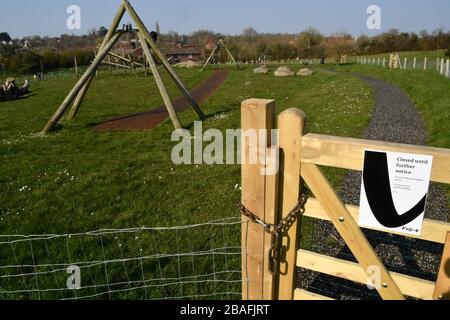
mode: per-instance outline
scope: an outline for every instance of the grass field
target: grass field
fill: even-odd
[[[236,214],[233,205],[239,197],[239,190],[233,190],[239,182],[239,167],[173,166],[170,160],[171,148],[175,145],[170,142],[172,127],[168,121],[154,130],[146,132],[93,133],[89,126],[113,116],[146,110],[162,103],[151,78],[142,78],[137,81],[133,78],[109,77],[105,75],[94,84],[77,119],[50,136],[40,138],[37,134],[73,84],[73,80],[53,80],[36,84],[33,96],[19,101],[2,103],[0,110],[0,135],[2,160],[1,175],[1,233],[79,232],[101,227],[126,227],[140,225],[175,225],[209,220],[217,214],[227,216]],[[258,77],[247,71],[233,71],[222,89],[202,107],[209,116],[203,128],[231,129],[240,127],[240,101],[252,97],[277,99],[279,113],[289,107],[301,107],[308,114],[310,131],[347,136],[360,136],[369,119],[372,102],[370,89],[358,80],[346,75],[333,75],[322,72],[307,80],[298,78],[276,79],[272,76]],[[180,75],[189,87],[199,83],[210,74],[193,71],[180,71]],[[190,125],[195,117],[190,111],[181,115],[184,125]],[[175,89],[172,85],[169,90],[174,96]]]
[[[240,217],[235,205],[240,198],[240,166],[175,166],[170,161],[171,150],[175,143],[169,142],[173,126],[167,121],[151,131],[98,133],[91,131],[92,125],[112,117],[147,110],[163,104],[153,80],[149,78],[103,73],[94,84],[75,122],[63,124],[57,131],[46,137],[37,134],[73,85],[76,79],[53,79],[33,84],[33,94],[26,99],[0,104],[0,155],[2,159],[0,170],[0,235],[12,235],[84,233],[91,230],[132,228],[142,226],[175,226],[201,223],[229,217]],[[293,106],[303,109],[308,116],[308,132],[360,138],[368,123],[373,105],[372,90],[352,74],[367,74],[400,86],[410,95],[422,114],[430,135],[429,145],[449,148],[448,127],[450,112],[449,81],[433,71],[398,70],[393,72],[374,66],[349,65],[316,67],[316,74],[309,78],[276,78],[272,75],[254,75],[251,69],[240,71],[233,70],[222,88],[202,106],[208,116],[203,129],[216,128],[223,131],[240,127],[240,101],[250,98],[271,98],[277,101],[278,113]],[[32,247],[26,241],[13,246],[8,244],[0,250],[0,265],[34,265],[34,258],[43,263],[68,263],[67,259],[93,261],[158,253],[171,254],[182,252],[203,251],[218,247],[238,248],[240,244],[239,225],[225,225],[188,230],[126,235],[118,234],[97,238],[57,239]],[[185,258],[161,258],[137,262],[133,260],[109,266],[106,278],[104,264],[89,267],[90,284],[104,284],[114,279],[119,282],[135,279],[181,278],[180,270],[204,283],[192,285],[176,284],[163,285],[149,292],[145,289],[121,291],[111,298],[145,298],[196,296],[218,292],[240,292],[239,278],[229,270],[240,270],[239,255],[222,255],[215,252],[211,255]],[[65,281],[66,272],[51,277],[23,278],[21,288],[56,287]],[[29,293],[19,292],[2,298],[72,298],[72,292],[37,292]],[[211,72],[202,73],[195,70],[177,70],[189,88],[207,79]],[[340,170],[325,170],[336,188],[345,172]],[[184,125],[190,129],[196,116],[188,110],[180,116]],[[308,246],[312,223],[306,220],[302,234],[304,246]],[[17,281],[4,282],[4,288],[16,289]],[[171,83],[168,90],[173,97],[179,94]],[[211,282],[199,276],[212,275],[216,278]],[[219,297],[240,298],[224,294]],[[337,74],[329,73],[329,69],[337,70]],[[92,294],[92,287],[85,294]]]
[[[61,129],[46,137],[36,135],[73,85],[75,79],[55,79],[33,84],[33,95],[26,99],[0,104],[0,218],[0,235],[23,234],[64,234],[111,228],[126,228],[142,226],[174,226],[206,222],[226,217],[240,217],[235,205],[240,198],[240,166],[175,166],[170,161],[172,124],[167,121],[155,129],[147,132],[94,133],[90,125],[115,116],[151,109],[162,104],[152,78],[111,75],[104,73],[94,84],[76,120],[72,123],[63,123]],[[308,114],[308,130],[312,132],[355,137],[360,137],[369,120],[373,102],[371,89],[359,80],[347,74],[337,75],[319,71],[311,78],[296,78],[276,79],[273,75],[257,76],[250,69],[243,71],[233,71],[219,92],[202,106],[208,117],[202,126],[222,130],[240,128],[240,101],[250,98],[269,98],[277,100],[278,113],[290,107],[302,108]],[[47,248],[35,248],[32,252],[28,243],[0,252],[0,265],[32,264],[31,258],[38,259],[39,253],[46,252],[44,260],[58,261],[67,261],[69,251],[72,261],[87,250],[90,259],[122,256],[121,248],[129,248],[128,252],[134,252],[132,239],[122,239],[120,249],[114,239],[100,246],[97,240],[92,239],[83,244],[59,242],[46,244]],[[161,240],[148,238],[149,243],[159,243],[159,252],[172,253],[176,250],[188,249],[201,251],[211,248],[211,243],[225,243],[229,246],[240,246],[239,228],[229,232],[205,231],[161,234]],[[135,264],[128,266],[128,273],[136,279],[144,268],[146,278],[161,277],[161,270],[166,275],[177,274],[181,261],[168,260],[158,267],[152,262],[146,262],[143,268]],[[180,75],[189,88],[201,82],[211,73],[186,70],[179,70]],[[189,272],[205,274],[213,271],[208,259],[198,260],[195,264],[197,269]],[[216,266],[240,269],[240,257],[225,262],[216,255]],[[91,268],[93,283],[105,283],[104,270]],[[187,111],[181,115],[182,122],[189,127],[195,119],[194,113]],[[177,286],[164,292],[162,296],[183,296],[183,289]],[[42,296],[19,293],[14,298],[55,298],[55,292]],[[344,172],[328,170],[329,177],[337,186]],[[217,287],[196,288],[196,293],[218,291]],[[40,286],[55,286],[47,277],[39,280]],[[121,293],[120,298],[143,297],[142,289],[137,295]],[[110,270],[110,274],[123,275],[121,266]],[[28,279],[23,282],[29,287],[34,288],[34,279]],[[168,89],[173,96],[178,95],[172,84]],[[143,245],[146,252],[152,250],[148,243]],[[160,292],[150,296],[157,297]]]
[[[33,94],[26,99],[0,104],[0,265],[66,264],[70,261],[93,261],[184,252],[204,252],[213,249],[213,253],[203,256],[136,260],[106,265],[100,264],[88,268],[90,285],[103,284],[113,281],[127,283],[131,279],[172,279],[176,284],[159,284],[153,289],[122,290],[111,298],[141,298],[209,296],[218,292],[240,292],[239,275],[230,271],[240,271],[240,258],[233,250],[240,247],[239,225],[209,226],[194,229],[108,235],[99,237],[58,238],[32,245],[27,240],[14,245],[1,241],[15,239],[3,235],[57,234],[78,233],[102,229],[120,229],[144,226],[175,226],[201,223],[229,217],[240,218],[235,205],[240,199],[240,166],[175,166],[170,162],[171,151],[175,143],[169,142],[173,127],[169,121],[148,132],[95,133],[91,129],[92,125],[112,117],[158,107],[162,102],[152,78],[103,74],[95,82],[76,120],[62,125],[57,131],[46,137],[37,134],[73,85],[76,79],[53,79],[33,84]],[[308,132],[360,138],[368,123],[373,105],[372,90],[353,74],[370,75],[398,85],[410,95],[422,114],[429,133],[429,146],[449,148],[448,124],[450,120],[450,81],[433,71],[396,70],[392,72],[377,66],[348,65],[316,67],[316,74],[309,78],[276,78],[272,75],[254,75],[251,69],[240,71],[233,70],[222,88],[202,106],[208,116],[203,129],[216,128],[223,131],[240,127],[240,101],[250,98],[271,98],[277,101],[278,113],[293,106],[303,109],[308,116]],[[61,287],[67,277],[65,270],[48,278],[43,267],[44,276],[39,279],[22,277],[19,287],[28,289]],[[73,292],[36,292],[30,293],[19,292],[2,298],[73,298]],[[179,74],[189,88],[207,79],[211,72],[202,73],[195,70],[178,70]],[[328,177],[337,188],[345,171],[326,170]],[[190,129],[196,116],[188,110],[180,116],[184,125]],[[304,246],[308,246],[312,223],[306,220],[302,233]],[[195,277],[195,285],[180,284],[178,279],[184,275]],[[17,289],[18,282],[14,278],[3,282],[3,289]],[[172,96],[179,95],[171,83],[168,89]],[[236,295],[223,294],[220,298],[240,298]],[[85,290],[85,296],[98,289],[90,288]],[[37,272],[32,267],[20,272]],[[221,247],[227,247],[227,255],[220,251]],[[213,281],[204,275],[214,275]]]

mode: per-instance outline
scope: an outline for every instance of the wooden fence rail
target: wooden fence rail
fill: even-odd
[[[371,268],[377,267],[380,272],[382,285],[377,290],[382,298],[388,300],[404,300],[406,296],[422,299],[446,299],[450,294],[450,224],[442,222],[425,219],[422,234],[413,238],[445,245],[440,273],[436,283],[397,273],[389,272],[383,264],[357,223],[359,215],[359,207],[345,205],[318,166],[325,166],[359,171],[363,169],[365,150],[376,150],[434,156],[431,181],[450,184],[450,150],[445,149],[398,144],[304,133],[306,115],[298,109],[289,109],[278,116],[279,145],[269,139],[253,144],[246,139],[242,141],[243,153],[248,156],[252,149],[265,150],[263,156],[266,164],[275,161],[274,155],[279,154],[279,171],[277,175],[267,176],[261,175],[261,165],[243,165],[242,170],[243,204],[264,222],[276,225],[295,207],[300,198],[304,182],[315,195],[307,203],[303,216],[332,222],[359,263],[346,261],[299,249],[299,227],[303,219],[298,219],[286,233],[282,235],[280,271],[277,275],[271,275],[268,269],[270,237],[260,225],[251,222],[244,218],[243,231],[243,267],[244,273],[243,298],[251,300],[257,299],[300,300],[333,300],[327,297],[296,288],[298,267],[363,284],[368,284]],[[276,118],[275,101],[251,99],[242,103],[242,129],[266,129],[271,133],[275,128]],[[259,149],[259,143],[266,143]]]

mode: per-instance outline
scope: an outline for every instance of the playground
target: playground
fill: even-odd
[[[0,280],[0,299],[112,299],[225,299],[274,300],[443,299],[448,297],[448,276],[444,260],[449,258],[450,206],[449,167],[450,79],[444,75],[443,51],[423,53],[418,60],[428,55],[437,67],[418,67],[413,54],[405,54],[415,67],[396,55],[345,57],[345,63],[268,62],[264,65],[238,63],[221,38],[204,64],[191,68],[175,68],[161,52],[155,34],[148,31],[129,2],[124,0],[90,67],[75,77],[53,78],[33,82],[31,94],[25,98],[2,102],[0,106]],[[432,155],[435,161],[422,234],[412,237],[358,226],[364,149],[378,149]],[[176,142],[170,140],[175,128],[193,131],[195,121],[201,121],[205,132],[213,128],[225,134],[227,129],[280,129],[280,157],[271,160],[281,163],[280,175],[262,176],[259,165],[175,165],[170,157]],[[126,9],[133,19],[149,70],[136,70],[132,73],[114,73],[100,67],[115,43],[126,30],[116,29]],[[87,274],[79,288],[66,288],[68,268]],[[381,282],[377,288],[367,288],[368,269],[374,266],[380,270]],[[215,61],[220,50],[230,56],[231,64],[219,64]],[[274,145],[264,144],[265,160]],[[244,151],[253,148],[243,139]]]

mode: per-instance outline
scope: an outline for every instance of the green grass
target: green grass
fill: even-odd
[[[169,225],[202,221],[211,218],[188,215],[200,207],[206,211],[222,204],[218,211],[227,207],[232,208],[225,216],[235,214],[230,194],[239,194],[233,187],[239,183],[239,167],[217,166],[175,166],[170,162],[171,149],[175,144],[170,142],[172,128],[169,121],[148,132],[93,133],[89,125],[115,116],[146,110],[162,103],[151,78],[140,79],[104,76],[94,84],[76,120],[55,133],[45,137],[36,136],[74,82],[72,81],[54,80],[38,84],[31,98],[2,104],[0,110],[0,134],[2,155],[1,180],[3,187],[1,191],[2,233],[76,232],[101,227],[123,227],[139,225],[149,220],[148,224]],[[233,71],[221,90],[202,107],[209,116],[204,125],[204,129],[217,128],[221,130],[240,128],[240,102],[251,97],[276,99],[279,112],[291,107],[302,108],[308,116],[308,130],[317,133],[359,137],[368,122],[372,105],[371,91],[366,85],[352,77],[344,75],[333,75],[320,72],[310,79],[293,78],[277,79],[272,76],[255,76],[249,71]],[[204,80],[209,75],[193,71],[180,71],[182,77],[189,87]],[[8,225],[8,221],[14,220],[13,212],[27,211],[19,219],[26,223]],[[189,126],[196,117],[188,111],[181,115],[182,122]],[[166,212],[164,217],[148,217],[148,207]],[[93,221],[78,221],[82,213],[99,213]],[[180,209],[186,213],[173,218],[166,213]],[[62,226],[56,219],[66,219],[67,225]],[[32,191],[18,192],[25,185]],[[169,90],[174,97],[175,88],[171,85]]]
[[[175,144],[170,141],[172,126],[168,120],[151,131],[96,133],[91,130],[91,125],[113,117],[146,110],[163,104],[153,79],[115,74],[101,73],[99,80],[95,81],[76,120],[71,123],[63,122],[60,129],[45,138],[37,135],[75,82],[72,78],[53,79],[33,84],[33,94],[26,99],[0,104],[0,266],[5,265],[49,264],[148,256],[157,253],[174,254],[183,252],[202,251],[227,247],[230,253],[240,246],[240,226],[210,226],[187,230],[105,235],[101,237],[79,236],[34,242],[25,241],[14,245],[1,243],[10,240],[1,236],[15,234],[65,234],[112,228],[119,229],[143,226],[173,226],[201,223],[229,217],[240,218],[235,205],[240,199],[240,166],[176,166],[171,163],[171,150]],[[267,98],[276,100],[278,113],[291,107],[302,108],[308,116],[307,132],[353,137],[361,137],[370,117],[373,105],[373,91],[352,73],[367,74],[398,85],[410,95],[422,114],[430,135],[429,146],[450,148],[448,133],[450,94],[448,88],[450,81],[432,71],[399,70],[391,72],[375,66],[349,65],[335,68],[337,75],[317,66],[314,77],[276,78],[272,75],[254,75],[251,69],[240,71],[233,70],[222,88],[202,106],[208,117],[203,124],[204,130],[215,128],[222,130],[240,128],[240,102],[249,98]],[[106,266],[102,264],[83,269],[83,278],[89,285],[142,279],[142,270],[146,279],[215,274],[216,282],[203,281],[192,285],[177,283],[148,290],[142,289],[111,294],[112,298],[125,299],[192,296],[217,292],[240,292],[238,275],[220,272],[240,269],[240,256],[215,254],[204,256],[173,257],[116,263]],[[50,276],[44,274],[37,279],[29,277],[2,281],[2,289],[63,287],[68,275],[63,271]],[[19,293],[12,295],[0,294],[0,298],[33,299],[66,298],[74,297],[72,292],[48,292],[40,294]],[[176,70],[189,88],[204,81],[211,73],[193,70]],[[303,224],[302,246],[310,247],[313,222],[307,219]],[[345,171],[326,168],[326,174],[334,186],[338,187]],[[187,110],[179,117],[186,127],[191,128],[196,115]],[[12,269],[4,272],[20,273],[49,271],[44,267],[38,270],[31,268]],[[180,95],[164,74],[171,97]],[[236,295],[224,295],[219,298],[240,298]],[[93,288],[77,294],[93,294]]]
[[[240,198],[240,166],[176,166],[171,163],[171,150],[175,144],[170,141],[172,127],[168,120],[152,131],[96,133],[91,130],[91,125],[114,116],[147,110],[162,103],[152,78],[100,74],[100,80],[94,82],[76,121],[63,124],[61,129],[44,138],[37,135],[74,83],[74,79],[55,79],[33,84],[33,95],[26,99],[0,104],[0,234],[61,234],[83,232],[107,228],[125,228],[141,226],[172,226],[199,223],[227,217],[240,217],[235,205]],[[208,116],[203,129],[216,128],[223,131],[240,127],[240,102],[249,98],[268,98],[277,100],[278,112],[293,107],[302,108],[308,116],[308,132],[354,137],[360,137],[369,120],[373,103],[372,90],[361,81],[347,74],[331,74],[320,70],[311,78],[276,78],[272,75],[255,75],[249,70],[233,71],[221,89],[202,106]],[[71,259],[119,258],[121,254],[116,241],[121,241],[124,255],[137,256],[139,246],[147,253],[155,252],[174,253],[177,249],[186,252],[211,249],[214,245],[240,246],[240,228],[230,228],[225,233],[222,229],[173,232],[141,236],[141,245],[135,247],[133,237],[106,238],[103,248],[96,239],[86,239],[83,246],[75,240],[48,242],[51,255],[47,255],[44,247],[35,247],[35,258],[42,263],[49,260],[67,262],[67,251],[72,252]],[[165,277],[176,275],[178,263],[184,266],[182,271],[203,274],[226,267],[240,269],[239,257],[225,262],[221,256],[215,256],[217,269],[212,270],[211,258],[190,260],[162,259],[159,266],[153,261],[146,261],[144,265],[146,278],[159,277],[161,269]],[[220,290],[212,285],[205,284],[200,288],[173,286],[163,292],[151,292],[149,296],[175,296]],[[180,76],[189,88],[203,81],[211,72],[201,73],[196,70],[178,70]],[[15,248],[18,261],[22,264],[31,264],[29,242]],[[0,251],[0,265],[14,265],[12,247]],[[89,270],[94,283],[105,283],[103,268],[97,266]],[[344,173],[340,170],[326,170],[329,177],[336,187]],[[196,116],[188,110],[179,117],[185,126],[190,127]],[[135,279],[140,277],[140,266],[135,263],[128,265],[129,274]],[[109,274],[123,280],[123,266],[109,269]],[[55,293],[46,293],[43,297],[17,294],[14,298],[56,298]],[[142,297],[144,292],[122,293],[113,297],[128,298]],[[40,280],[40,287],[55,286],[50,279],[44,278]],[[178,95],[172,83],[168,88],[172,96]],[[26,279],[25,283],[33,289],[35,279]],[[67,277],[64,271],[57,281]],[[306,223],[306,234],[312,225]],[[87,250],[88,258],[81,255]],[[160,244],[156,249],[151,243]],[[194,264],[195,270],[188,269]]]

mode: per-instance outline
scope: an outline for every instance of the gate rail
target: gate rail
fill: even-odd
[[[242,129],[266,129],[268,133],[267,139],[258,141],[258,147],[244,138],[242,142],[243,154],[248,160],[248,155],[257,147],[264,152],[265,163],[273,165],[273,161],[279,161],[280,169],[277,176],[261,175],[264,165],[258,164],[243,164],[242,169],[242,204],[265,223],[276,224],[286,217],[299,200],[304,184],[308,186],[314,195],[315,199],[309,199],[303,216],[332,222],[359,263],[354,263],[298,249],[300,219],[293,224],[289,231],[282,235],[281,251],[283,252],[279,275],[272,275],[268,269],[269,250],[271,245],[271,238],[260,225],[250,223],[244,216],[242,249],[243,253],[243,300],[330,300],[330,298],[295,288],[298,267],[363,284],[368,284],[370,268],[377,267],[380,272],[382,285],[377,289],[381,297],[386,300],[404,300],[406,296],[422,299],[445,299],[450,293],[450,280],[448,266],[450,259],[450,224],[432,220],[425,220],[422,235],[413,237],[419,239],[445,245],[441,268],[437,282],[428,281],[397,273],[389,272],[383,264],[357,223],[359,212],[359,207],[345,205],[318,166],[324,166],[361,171],[363,170],[365,150],[378,150],[434,156],[431,180],[439,183],[450,184],[450,150],[446,149],[397,144],[313,134],[304,134],[306,117],[302,110],[292,109],[284,111],[278,118],[279,139],[278,143],[279,153],[274,151],[277,146],[270,138],[276,122],[275,101],[253,99],[242,102]]]

